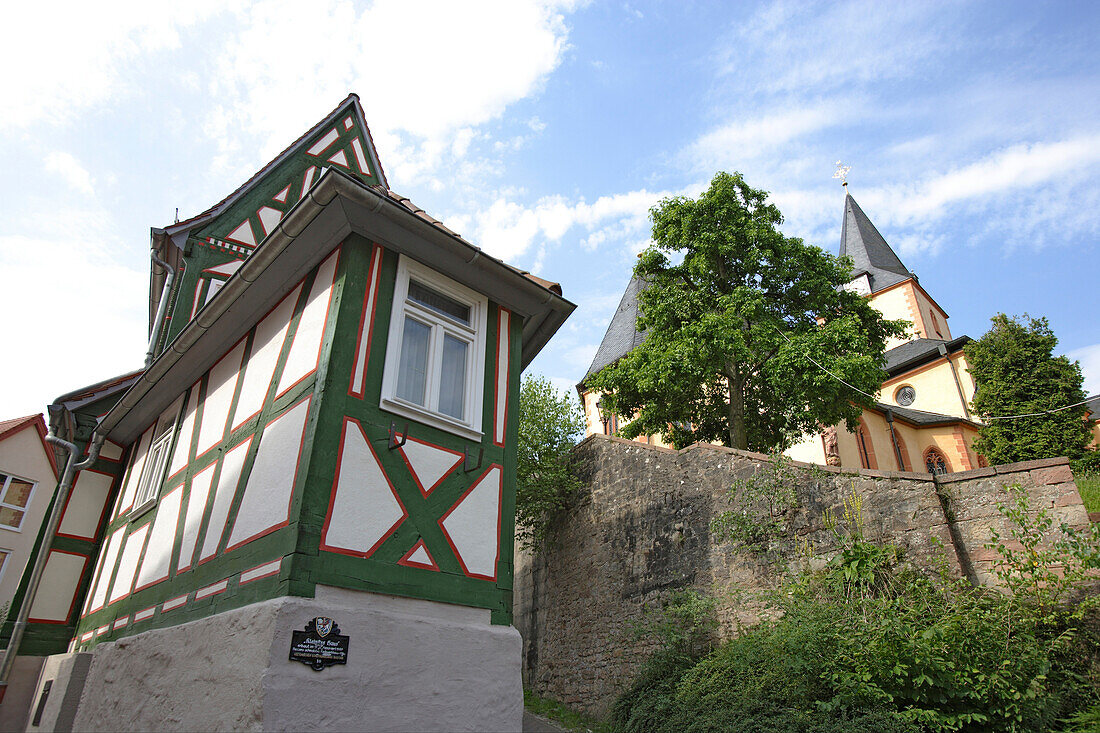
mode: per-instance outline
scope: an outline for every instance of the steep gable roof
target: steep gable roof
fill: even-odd
[[[632,276],[591,364],[581,383],[607,366],[621,358],[638,346],[644,341],[646,333],[638,330],[637,321],[640,313],[639,308],[638,297],[645,284],[637,276]]]
[[[915,278],[914,274],[907,269],[851,195],[847,194],[845,200],[840,255],[850,257],[853,262],[853,270],[856,275],[867,273],[870,277],[871,292],[874,293],[910,278]]]
[[[947,340],[924,338],[915,338],[885,352],[886,363],[885,368],[890,378],[894,378],[900,374],[925,363],[934,360],[940,356],[940,347],[943,346],[947,353],[955,353],[972,340],[964,335],[949,341]]]
[[[24,417],[0,421],[0,442],[28,428],[34,428],[38,435],[41,445],[56,478],[58,474],[58,467],[54,453],[44,441],[47,433],[43,416],[39,414]]]

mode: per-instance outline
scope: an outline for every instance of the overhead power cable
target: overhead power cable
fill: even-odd
[[[774,328],[787,342],[796,347],[805,358],[816,366],[822,371],[845,386],[877,402],[878,397],[870,394],[850,384],[823,366],[802,349],[797,346],[779,327]],[[1040,417],[1087,404],[1093,398],[1090,398],[1079,402],[1045,411],[1015,415],[999,416],[981,416],[981,420],[1004,420],[1035,417]]]

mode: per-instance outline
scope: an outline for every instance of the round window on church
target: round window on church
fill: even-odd
[[[913,386],[906,385],[899,388],[895,393],[895,399],[897,403],[902,406],[908,406],[913,404],[916,395]]]

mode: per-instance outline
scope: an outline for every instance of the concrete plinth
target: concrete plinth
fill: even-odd
[[[201,730],[520,731],[522,726],[521,641],[515,628],[489,625],[489,611],[320,586],[315,599],[279,598],[174,627],[155,630],[96,647],[75,722],[74,730]],[[332,617],[350,639],[348,663],[316,671],[301,663],[288,661],[292,631],[301,629],[316,616]]]

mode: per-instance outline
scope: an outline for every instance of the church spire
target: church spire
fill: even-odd
[[[862,274],[868,274],[871,294],[911,278],[915,278],[914,274],[908,270],[846,189],[844,214],[840,250],[840,255],[850,257],[853,262],[853,274],[857,277]]]

